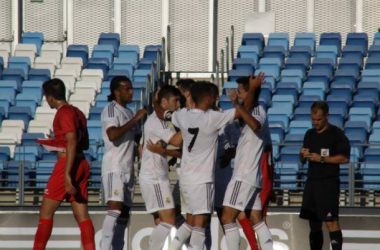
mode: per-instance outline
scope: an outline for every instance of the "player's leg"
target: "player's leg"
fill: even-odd
[[[343,237],[338,220],[334,220],[332,221],[327,221],[325,222],[327,227],[329,231],[330,237],[330,241],[332,248],[332,250],[342,250],[343,238]]]
[[[122,211],[119,217],[116,222],[116,224],[114,228],[114,234],[112,242],[112,249],[115,250],[123,250],[124,248],[125,240],[124,242],[125,235],[125,231],[127,227],[129,221],[130,215],[130,207],[123,204]]]
[[[181,202],[179,180],[178,180],[175,185],[172,193],[174,201],[175,206],[176,216],[175,226],[177,229],[186,221],[184,217],[181,212]],[[178,174],[178,171],[177,172]]]
[[[310,230],[309,239],[310,245],[310,249],[313,250],[321,250],[323,246],[323,238],[322,225],[322,221],[310,220],[309,222]]]
[[[87,203],[81,203],[76,201],[72,201],[71,204],[72,208],[75,218],[78,223],[81,233],[81,239],[82,245],[84,250],[94,250],[96,249],[95,244],[95,242],[94,238],[95,232],[92,221],[91,220],[89,216],[88,211]]]
[[[208,214],[195,214],[197,215],[193,215],[193,219],[194,223],[193,229],[191,233],[190,241],[189,250],[203,250],[205,246],[205,239],[206,227],[208,223],[209,217],[212,215]]]
[[[245,213],[246,212],[240,212],[237,219],[238,219],[239,223],[241,226],[248,242],[252,250],[257,250],[258,248],[258,246],[255,233],[252,226],[253,226],[247,217]]]
[[[54,200],[47,198],[44,197],[42,203],[40,210],[40,217],[38,226],[34,241],[34,245],[33,249],[36,250],[44,250],[49,239],[51,235],[53,224],[53,218],[54,214],[59,207],[61,203],[61,201]]]
[[[342,232],[340,228],[339,221],[339,210],[340,180],[338,179],[332,179],[328,181],[329,190],[330,190],[329,197],[325,197],[325,202],[328,202],[329,206],[329,210],[328,208],[329,213],[325,222],[330,234],[330,243],[333,250],[342,250],[343,240]]]
[[[222,221],[223,227],[225,233],[226,241],[228,249],[240,249],[240,235],[239,231],[238,226],[236,223],[236,220],[240,212],[240,211],[232,207],[227,206],[223,206],[223,210],[221,220]]]
[[[149,247],[150,250],[157,249],[162,249],[168,236],[169,235],[171,230],[175,223],[175,208],[170,208],[172,209],[168,209],[157,211],[158,219],[159,217],[159,222],[160,223],[156,224],[156,227],[153,231],[150,236]]]

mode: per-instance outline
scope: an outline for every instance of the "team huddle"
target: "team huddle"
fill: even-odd
[[[172,227],[177,226],[176,235],[170,244],[169,249],[182,249],[182,245],[187,244],[189,249],[204,249],[211,215],[216,209],[225,233],[228,249],[240,249],[240,237],[237,222],[238,218],[252,249],[258,249],[254,231],[258,236],[262,250],[273,249],[272,237],[263,217],[261,193],[262,185],[261,163],[271,164],[271,143],[268,123],[265,111],[259,104],[258,99],[265,75],[259,75],[256,79],[246,77],[238,80],[238,91],[228,93],[235,108],[223,111],[216,106],[220,90],[213,84],[208,82],[180,81],[177,88],[168,85],[161,88],[154,98],[154,111],[146,120],[140,141],[141,167],[139,171],[139,180],[141,192],[145,202],[147,212],[153,214],[156,227],[150,236],[149,249],[162,249]],[[101,250],[117,249],[116,228],[123,215],[127,216],[131,205],[134,179],[133,167],[135,134],[139,133],[138,123],[147,111],[139,110],[135,116],[125,105],[132,101],[132,84],[128,78],[116,77],[111,83],[110,104],[104,109],[101,117],[104,141],[106,149],[103,160],[102,169],[104,191],[109,210],[103,225]],[[179,177],[179,190],[172,191],[170,186],[168,156],[179,159],[177,164]],[[186,213],[186,221],[179,225],[176,221],[180,216],[177,210],[180,204],[182,213]],[[263,205],[267,207],[272,180],[264,196]],[[181,149],[167,149],[168,144]],[[273,176],[268,169],[266,176]]]

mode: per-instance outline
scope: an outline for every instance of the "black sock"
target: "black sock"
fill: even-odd
[[[339,231],[330,232],[330,238],[331,242],[332,250],[342,250],[343,239],[342,235],[342,231],[341,230],[337,230]]]
[[[322,250],[323,244],[323,232],[321,231],[317,231],[319,232],[310,232],[309,236],[310,246],[311,250]]]

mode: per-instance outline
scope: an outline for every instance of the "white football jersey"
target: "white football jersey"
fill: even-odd
[[[147,143],[150,139],[154,143],[160,140],[164,141],[167,144],[176,133],[171,129],[166,122],[158,118],[154,111],[148,118],[145,123],[144,130],[144,142],[140,174],[140,178],[142,178],[146,181],[157,181],[160,179],[168,179],[168,165],[166,157],[153,153],[146,148]]]
[[[101,115],[102,127],[102,134],[106,151],[104,154],[102,162],[102,176],[110,172],[114,172],[119,171],[126,174],[130,174],[133,167],[134,161],[134,144],[135,134],[138,130],[137,125],[131,128],[131,130],[127,133],[114,142],[110,141],[106,132],[108,128],[113,127],[118,127],[122,126],[128,122],[133,119],[134,115],[132,111],[128,108],[123,107],[114,101],[112,101],[104,108]]]
[[[217,143],[219,130],[229,123],[233,121],[235,114],[235,109],[231,109],[224,112],[209,110],[205,111],[198,109],[181,109],[181,110],[174,112],[172,116],[172,123],[181,130],[183,141],[180,182],[181,184],[192,185],[210,182],[214,182],[214,172],[217,149]]]
[[[246,124],[244,124],[238,143],[234,166],[233,176],[232,179],[245,182],[253,186],[261,188],[261,169],[260,164],[263,151],[264,147],[268,140],[267,136],[269,136],[269,127],[267,119],[266,113],[262,107],[259,106],[252,109],[251,114],[261,125],[261,129],[255,132]]]

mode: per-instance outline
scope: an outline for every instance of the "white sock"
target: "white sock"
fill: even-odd
[[[225,235],[227,246],[229,250],[240,249],[240,236],[238,227],[236,223],[231,223],[223,226],[223,227],[225,231]]]
[[[205,238],[205,228],[194,227],[191,234],[190,242],[188,250],[204,250],[205,244],[204,246]]]
[[[170,245],[170,250],[181,250],[182,246],[185,242],[190,236],[192,231],[192,227],[185,222],[184,222],[178,230],[177,230],[175,238],[172,241]]]
[[[273,250],[273,241],[272,236],[268,227],[264,221],[261,221],[261,222],[253,226],[254,228],[254,230],[258,236],[262,250]]]
[[[122,250],[124,249],[125,241],[124,242],[126,228],[128,223],[128,218],[120,218],[120,216],[117,220],[114,230],[114,234],[112,242],[112,249],[115,250]]]
[[[120,211],[116,210],[108,210],[107,214],[104,221],[102,229],[101,249],[102,250],[110,250],[113,238],[115,225],[116,222],[121,213]]]
[[[167,238],[172,228],[172,225],[165,223],[161,222],[153,231],[151,235],[150,234],[149,246],[149,250],[161,250],[164,245]]]

